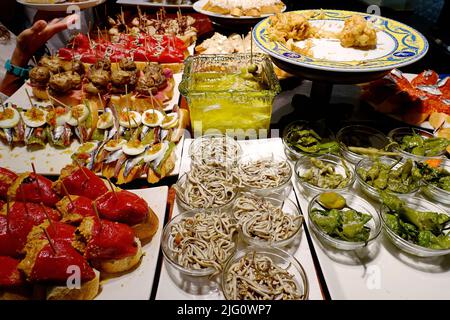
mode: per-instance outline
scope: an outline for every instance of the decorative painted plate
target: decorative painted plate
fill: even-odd
[[[365,50],[342,47],[337,39],[312,39],[312,56],[306,56],[292,51],[282,42],[270,40],[267,30],[270,24],[270,18],[265,19],[257,24],[253,30],[253,34],[256,44],[265,52],[274,58],[296,66],[335,72],[377,72],[401,67],[416,62],[424,56],[428,49],[428,43],[425,37],[414,29],[404,24],[384,17],[357,12],[336,10],[303,10],[292,12],[309,16],[310,24],[325,31],[337,32],[342,29],[345,20],[353,15],[359,15],[372,22],[377,31],[377,45],[375,49]],[[300,48],[305,46],[308,40],[294,42]]]

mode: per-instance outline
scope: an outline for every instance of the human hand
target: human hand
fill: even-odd
[[[72,24],[79,19],[79,15],[74,14],[62,19],[54,19],[49,22],[42,20],[36,21],[31,28],[25,30],[21,33],[18,36],[15,50],[11,59],[11,63],[17,66],[25,66],[38,49],[42,47],[46,42],[56,34],[68,28]]]

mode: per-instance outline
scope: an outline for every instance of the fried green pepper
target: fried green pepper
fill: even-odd
[[[299,125],[292,125],[288,130],[284,139],[289,147],[297,151],[309,154],[314,154],[321,155],[329,153],[334,154],[339,154],[339,144],[335,141],[328,141],[320,136],[317,132],[311,129],[303,129],[303,126]]]
[[[311,211],[312,213],[311,218],[317,226],[327,234],[334,238],[351,242],[365,242],[369,239],[370,233],[370,228],[364,225],[372,219],[371,215],[351,210],[339,210],[335,209],[327,210],[323,210],[316,208]]]
[[[390,165],[383,163],[377,158],[369,169],[358,168],[357,172],[361,179],[371,186],[379,190],[386,190],[399,193],[407,193],[411,192],[419,187],[421,179],[420,173],[415,167],[411,159],[406,160],[404,164],[395,170],[392,168],[395,167],[397,163]]]
[[[350,173],[347,167],[345,165],[345,176],[339,173],[335,173],[335,168],[330,164],[328,164],[316,158],[310,158],[313,167],[306,171],[301,177],[305,181],[313,185],[321,188],[330,189],[337,189],[346,187],[350,181]]]
[[[386,192],[380,193],[383,204],[390,210],[386,214],[386,221],[387,225],[391,230],[404,239],[418,245],[429,248],[436,249],[450,249],[450,232],[445,232],[445,228],[450,220],[449,216],[442,213],[417,211],[407,206],[406,202],[391,194]]]
[[[449,140],[445,138],[425,138],[418,134],[413,131],[413,134],[402,137],[399,147],[403,150],[414,155],[421,156],[427,156],[431,157],[433,156],[437,156],[443,153],[450,144]]]
[[[420,162],[416,162],[416,165],[423,180],[429,183],[434,185],[439,188],[444,190],[450,192],[450,172],[443,168],[442,167],[434,168],[425,163]]]

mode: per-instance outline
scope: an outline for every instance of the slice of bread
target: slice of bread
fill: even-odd
[[[93,300],[97,295],[99,291],[100,287],[100,272],[94,268],[95,278],[89,281],[82,284],[80,289],[71,289],[66,286],[56,286],[48,287],[46,297],[47,300]]]
[[[141,243],[139,239],[135,238],[137,246],[137,250],[135,255],[127,257],[120,259],[111,259],[93,260],[92,263],[95,267],[97,269],[103,272],[111,274],[124,272],[128,271],[138,265],[143,255]]]
[[[139,224],[132,226],[131,227],[135,233],[135,234],[143,244],[149,243],[158,230],[159,220],[155,213],[154,212],[150,207],[149,210],[147,217],[145,221]]]

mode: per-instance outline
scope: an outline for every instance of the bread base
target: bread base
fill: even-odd
[[[138,246],[136,254],[132,256],[120,259],[96,260],[91,262],[95,267],[97,269],[103,272],[112,274],[124,272],[128,271],[138,265],[143,255],[140,239],[136,238],[135,240]]]
[[[149,208],[149,212],[145,221],[139,224],[132,226],[131,227],[135,233],[136,237],[138,237],[141,242],[141,243],[145,244],[151,241],[153,237],[156,233],[158,229],[159,221],[158,217],[156,215],[151,208]]]
[[[100,285],[100,272],[94,269],[95,274],[95,278],[89,281],[82,284],[80,289],[70,289],[65,286],[59,286],[49,287],[47,290],[46,299],[49,300],[93,300],[97,295],[99,291]]]

